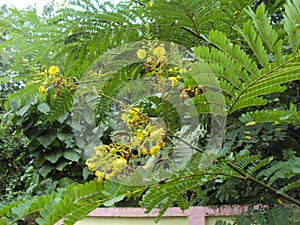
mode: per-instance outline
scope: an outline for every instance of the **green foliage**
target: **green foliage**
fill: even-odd
[[[142,196],[141,204],[148,212],[157,207],[161,208],[157,221],[169,207],[176,205],[184,209],[193,204],[250,204],[265,203],[271,206],[264,212],[257,212],[238,218],[237,223],[244,224],[258,223],[263,224],[275,224],[287,219],[296,224],[299,212],[282,207],[272,207],[277,204],[292,203],[299,206],[299,132],[299,113],[295,104],[289,104],[295,99],[284,92],[300,79],[298,18],[300,14],[298,2],[289,0],[285,6],[283,25],[285,34],[279,24],[274,27],[264,4],[254,7],[247,1],[154,1],[152,8],[145,2],[121,3],[114,7],[109,2],[102,5],[81,0],[75,3],[80,9],[69,7],[62,9],[53,17],[40,18],[30,11],[11,10],[11,20],[1,20],[0,25],[10,32],[11,38],[1,43],[1,47],[16,49],[15,68],[28,82],[25,88],[8,96],[5,106],[14,123],[29,139],[29,151],[35,158],[37,173],[31,177],[27,192],[42,194],[48,191],[41,190],[42,181],[50,187],[64,187],[66,183],[77,181],[82,182],[89,176],[84,171],[79,149],[75,142],[72,128],[80,132],[83,124],[92,125],[94,120],[84,115],[78,124],[71,124],[73,88],[81,83],[72,78],[80,79],[90,64],[108,49],[149,36],[149,29],[154,38],[178,43],[193,48],[194,55],[201,63],[185,74],[183,88],[193,85],[203,85],[208,94],[200,94],[191,98],[201,119],[209,119],[208,113],[229,116],[223,148],[215,155],[201,153],[197,143],[188,143],[190,148],[198,151],[185,167],[172,170],[172,164],[167,172],[173,174],[167,179],[160,180],[158,176],[146,186],[121,185],[110,180],[104,182],[92,181],[82,184],[74,184],[56,191],[29,200],[11,203],[0,210],[0,224],[13,224],[30,214],[39,224],[51,224],[63,218],[65,224],[73,224],[84,217],[88,212],[101,205],[112,206],[128,198]],[[136,63],[112,74],[101,88],[102,93],[94,99],[89,99],[83,107],[97,107],[97,128],[87,137],[82,137],[83,144],[92,144],[96,138],[111,142],[109,118],[114,99],[129,82],[143,76],[144,65]],[[43,65],[62,65],[65,88],[54,83],[43,93],[38,89],[43,81],[36,83],[29,80],[40,73],[33,70],[23,73],[24,66],[20,61],[23,56],[43,72]],[[135,104],[154,116],[164,115],[162,99],[154,98],[144,98]],[[166,116],[176,120],[177,115],[173,109]],[[101,72],[101,63],[93,66],[97,74]],[[278,99],[284,95],[288,101],[281,105]],[[221,93],[213,90],[219,87],[225,96],[225,105]],[[182,128],[174,123],[171,132]],[[142,173],[140,178],[148,179],[148,174]],[[203,167],[206,161],[214,162]],[[46,41],[47,49],[41,47]],[[203,76],[197,79],[198,72]]]
[[[264,225],[283,224],[287,223],[293,225],[299,224],[299,208],[291,207],[276,206],[272,209],[264,208],[262,207],[261,209],[257,210],[248,210],[248,212],[245,212],[245,215],[241,215],[237,218],[233,224],[239,225],[249,225],[253,224]],[[231,225],[231,223],[227,223],[224,221],[219,221],[214,225],[220,224],[224,224]]]
[[[103,185],[99,181],[95,180],[84,184],[75,185],[71,185],[62,190],[58,190],[58,192],[54,192],[50,195],[43,195],[24,202],[15,202],[2,208],[0,212],[1,219],[0,224],[14,224],[28,215],[36,214],[38,224],[52,224],[58,221],[64,217],[64,224],[73,224],[84,217],[89,212],[96,208],[100,204],[97,200],[102,196]]]
[[[0,192],[1,200],[0,207],[2,207],[5,203],[9,202],[18,197],[18,195],[25,191],[25,178],[25,174],[26,170],[24,165],[30,165],[31,160],[28,156],[28,151],[26,148],[27,140],[25,136],[21,133],[13,132],[14,126],[8,122],[4,122],[2,118],[0,121],[0,161],[1,165],[0,174]],[[13,173],[10,171],[14,171]]]
[[[300,39],[299,34],[299,28],[297,25],[300,8],[299,2],[297,1],[291,1],[289,0],[285,8],[285,12],[284,19],[285,23],[284,24],[284,28],[287,34],[289,43],[292,50],[296,55],[299,48],[299,43]]]
[[[198,187],[207,181],[215,179],[218,175],[214,175],[196,174],[197,175],[192,174],[192,171],[189,171],[190,174],[183,175],[183,173],[176,177],[172,177],[168,180],[161,182],[162,184],[154,188],[152,188],[144,195],[142,200],[140,204],[147,208],[146,213],[148,213],[155,208],[161,207],[158,217],[156,219],[157,223],[167,209],[173,205],[177,201],[182,210],[186,209],[186,204],[179,204],[185,201],[185,194],[188,190],[192,190]]]

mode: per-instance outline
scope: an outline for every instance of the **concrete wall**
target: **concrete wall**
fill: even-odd
[[[168,209],[158,224],[159,225],[214,225],[217,220],[224,220],[228,222],[233,222],[234,217],[247,209],[240,206],[221,206],[219,207],[191,207],[187,210],[183,211],[176,207]],[[99,225],[97,224],[106,225],[155,225],[154,220],[158,214],[159,210],[157,208],[148,214],[144,214],[145,209],[141,208],[99,208],[95,210],[88,214],[86,218],[76,223],[76,225]],[[60,221],[54,225],[61,225],[63,221]]]
[[[153,218],[104,218],[88,217],[81,221],[76,223],[76,225],[96,225],[100,224],[103,225],[156,225]],[[181,218],[174,218],[170,217],[168,218],[162,218],[160,222],[156,224],[159,225],[189,225],[188,223],[188,219],[183,217]]]

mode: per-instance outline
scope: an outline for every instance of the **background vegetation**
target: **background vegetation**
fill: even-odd
[[[1,125],[0,157],[1,163],[1,195],[0,224],[52,224],[64,217],[64,224],[73,224],[95,208],[117,205],[142,206],[149,212],[156,207],[161,207],[159,219],[166,209],[174,205],[185,209],[192,205],[244,204],[251,205],[260,204],[267,205],[266,209],[255,212],[250,216],[244,215],[237,219],[236,224],[273,224],[280,223],[299,224],[300,187],[299,124],[299,84],[300,72],[299,55],[300,33],[299,27],[300,5],[298,0],[278,1],[221,0],[217,1],[176,0],[172,1],[140,1],[122,2],[117,5],[80,0],[61,5],[59,11],[52,11],[51,3],[39,17],[33,9],[19,10],[2,7],[0,25],[1,34]],[[210,138],[210,126],[202,127],[200,141],[194,144],[192,139],[186,143],[189,149],[196,152],[186,166],[167,170],[167,178],[142,172],[134,179],[151,178],[147,185],[126,185],[98,175],[98,179],[86,166],[83,152],[92,154],[95,146],[90,144],[98,138],[101,146],[122,147],[114,157],[126,159],[126,163],[135,162],[137,153],[128,151],[134,159],[130,161],[124,155],[127,151],[121,143],[116,146],[112,136],[113,125],[110,120],[118,94],[130,81],[145,78],[159,77],[178,86],[180,96],[188,92],[189,102],[195,106],[200,122],[212,119],[211,114],[225,114],[227,118],[223,144],[211,163],[204,168],[199,167],[199,163],[209,159],[209,155],[200,151]],[[139,41],[147,43],[155,49],[164,41],[180,45],[192,52],[193,57],[201,59],[206,68],[218,79],[218,87],[212,85],[204,72],[200,82],[196,78],[197,74],[188,70],[184,71],[156,56],[166,56],[147,49],[147,54],[153,54],[152,62],[148,62],[146,58],[112,74],[106,84],[97,90],[97,99],[86,104],[97,109],[95,118],[80,118],[80,124],[73,124],[75,95],[84,96],[90,93],[79,92],[86,71],[92,71],[96,77],[101,75],[103,65],[97,59],[125,44]],[[142,111],[137,114],[139,128],[146,130],[147,116],[161,118],[169,126],[158,153],[161,158],[168,150],[174,151],[183,141],[175,135],[184,129],[176,122],[177,112],[161,97],[143,98],[129,104],[129,109],[135,107]],[[97,129],[80,139],[82,146],[75,140],[74,131],[81,131],[82,125],[89,126],[95,122]],[[223,91],[202,93],[200,89],[218,88]],[[142,164],[152,156],[147,154],[141,160]],[[215,102],[208,102],[207,93]],[[181,161],[181,157],[177,155],[174,162]],[[225,94],[224,105],[221,96]],[[131,126],[132,132],[138,132]]]

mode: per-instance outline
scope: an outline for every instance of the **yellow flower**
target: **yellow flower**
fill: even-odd
[[[112,162],[112,168],[115,173],[117,173],[121,171],[124,166],[125,165],[127,164],[127,160],[122,157],[121,157],[117,159]]]
[[[147,155],[148,153],[148,152],[144,147],[140,149],[139,150],[139,154],[143,155]]]
[[[45,86],[40,86],[38,89],[38,91],[42,94],[44,94],[46,91]]]
[[[249,122],[244,125],[246,126],[251,126],[256,124],[256,122],[254,121],[250,122]]]
[[[250,136],[245,136],[246,139],[251,140],[253,138]]]
[[[152,1],[148,1],[150,2],[148,3],[150,7],[153,7],[153,5]]]
[[[127,164],[127,160],[125,158],[121,157],[117,159],[117,161],[119,164],[126,165]]]
[[[94,168],[91,164],[86,164],[88,168],[88,170],[92,171]]]
[[[150,57],[148,57],[147,60],[148,63],[151,63],[152,62],[152,58]]]
[[[161,148],[161,147],[157,145],[153,147],[150,149],[150,154],[152,155],[156,155],[157,153]]]
[[[236,9],[234,12],[234,16],[235,16],[239,13],[238,12]]]
[[[49,81],[47,77],[44,82],[45,86],[48,86],[49,85]]]
[[[51,66],[48,71],[49,75],[54,76],[61,70],[56,66]]]
[[[166,51],[164,47],[160,46],[158,47],[153,50],[153,54],[156,56],[160,57],[165,55],[166,53]]]
[[[136,138],[139,140],[143,140],[145,136],[143,132],[143,130],[138,129],[135,134]]]
[[[28,59],[22,58],[22,62],[24,63],[28,63]]]
[[[121,118],[124,122],[128,122],[128,116],[126,114],[122,114],[121,117]]]
[[[143,49],[139,49],[136,53],[137,57],[142,60],[143,59],[146,57],[146,51]]]
[[[184,78],[182,76],[178,75],[176,77],[177,80],[182,80]]]
[[[169,77],[168,80],[171,80],[172,84],[172,87],[174,84],[178,84],[179,81],[178,80],[176,77]]]
[[[139,120],[139,116],[135,115],[132,120],[132,122],[137,121]]]
[[[164,56],[160,56],[162,57],[159,57],[157,61],[160,63],[162,63],[166,62],[166,57]]]
[[[166,142],[160,141],[158,144],[158,145],[160,148],[164,147],[165,143]]]
[[[140,109],[136,107],[135,107],[131,109],[130,110],[130,115],[136,115],[140,113]]]
[[[74,34],[74,31],[71,29],[70,28],[68,35],[69,36]]]
[[[158,128],[160,129],[157,129],[152,132],[151,131],[150,138],[154,137],[158,137],[161,138],[163,133],[164,133],[164,132],[163,128]]]
[[[98,171],[96,171],[95,174],[99,179],[103,179],[104,178],[104,174],[102,172]]]

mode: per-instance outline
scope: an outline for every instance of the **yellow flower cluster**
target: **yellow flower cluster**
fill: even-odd
[[[57,66],[52,66],[47,70],[49,71],[44,70],[44,71],[39,73],[44,81],[40,79],[39,80],[40,84],[41,82],[42,84],[38,89],[38,91],[42,94],[46,93],[47,91],[47,89],[46,89],[49,85],[50,81],[53,88],[54,87],[55,88],[55,92],[54,97],[57,97],[61,95],[61,92],[66,90],[71,93],[75,88],[75,83],[73,78],[71,77],[66,77],[65,79],[63,75],[59,75],[58,77],[58,72],[59,74],[60,70]]]
[[[155,48],[154,49],[152,53],[155,56],[159,58],[162,57],[164,57],[166,53],[166,51],[163,44],[161,44],[161,45]],[[140,59],[144,59],[147,55],[147,54],[146,50],[142,49],[138,49],[136,53],[137,57]],[[151,58],[148,59],[151,60]]]
[[[60,69],[56,66],[51,66],[48,71],[50,77],[54,77],[56,74],[60,72]]]
[[[147,54],[145,50],[143,49],[139,49],[136,53],[137,57],[142,60],[146,57]]]
[[[44,87],[43,85],[39,87],[38,90],[41,94],[44,94],[46,91],[45,85]]]
[[[161,46],[157,47],[153,50],[153,55],[160,57],[164,56],[166,53],[166,51],[164,47],[163,46],[162,44]]]
[[[137,50],[136,54],[138,58],[139,59],[143,60],[144,59],[147,57],[147,59],[144,65],[146,72],[155,72],[156,76],[157,75],[161,74],[162,70],[161,69],[165,64],[165,63],[167,60],[165,54],[166,56],[166,50],[164,46],[164,44],[162,44],[158,46],[157,45],[156,41],[150,42],[152,41],[149,41],[147,46],[143,46],[142,48]],[[144,49],[147,48],[148,48],[148,52]]]
[[[106,145],[102,145],[94,148],[94,153],[92,157],[87,160],[85,164],[86,164],[89,170],[94,171],[95,171],[95,175],[100,179],[106,178],[107,179],[117,176],[122,173],[127,163],[127,160],[121,156],[118,155],[112,152],[113,149],[110,146]]]
[[[174,86],[174,84],[178,85],[179,81],[180,81],[184,78],[182,76],[178,75],[176,77],[172,76],[167,79],[170,80],[172,82],[172,86]]]
[[[57,66],[51,66],[48,71],[49,77],[47,77],[47,73],[45,72],[40,72],[39,74],[43,76],[44,77],[46,77],[43,83],[43,85],[41,85],[38,89],[38,91],[42,94],[46,93],[46,88],[49,84],[49,79],[52,80],[60,70]]]
[[[137,149],[139,154],[144,155],[150,154],[151,155],[156,155],[161,148],[165,145],[164,138],[164,129],[158,125],[152,124],[150,119],[147,114],[142,114],[139,108],[135,107],[129,110],[129,115],[123,114],[122,119],[127,125],[131,131],[133,135],[131,136],[131,140],[130,144],[132,149]]]

